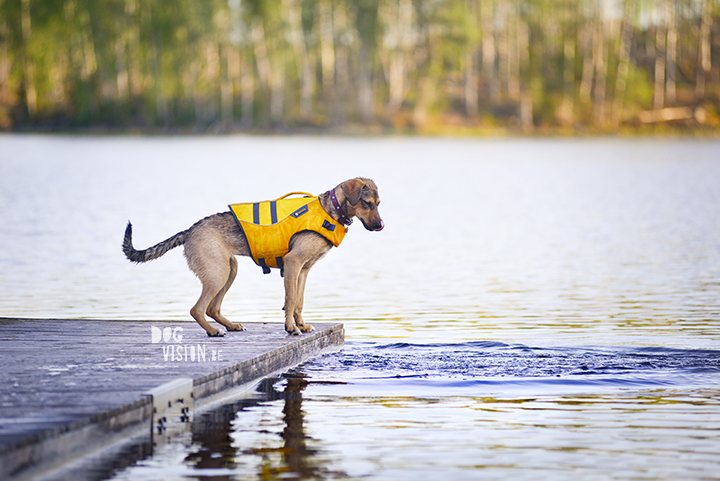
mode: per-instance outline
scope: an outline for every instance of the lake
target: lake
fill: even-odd
[[[130,449],[123,457],[96,467],[95,479],[514,479],[720,479],[720,170],[720,141],[680,139],[479,139],[276,137],[122,137],[4,135],[0,137],[0,317],[128,319],[190,321],[189,311],[201,289],[178,248],[153,263],[132,266],[119,250],[126,222],[133,221],[135,247],[146,248],[235,203],[271,199],[296,190],[318,194],[353,176],[371,177],[379,185],[385,230],[368,233],[356,222],[341,245],[313,268],[306,291],[305,320],[343,322],[347,333],[344,350],[300,366],[280,378],[267,380],[254,395],[197,416],[185,438],[153,449]],[[237,321],[282,322],[283,289],[277,270],[265,277],[253,262],[241,259],[238,277],[223,304],[224,316]]]

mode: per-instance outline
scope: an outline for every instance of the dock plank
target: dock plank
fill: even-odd
[[[116,440],[125,430],[146,424],[151,427],[152,404],[147,391],[179,378],[192,378],[195,401],[199,403],[225,390],[244,385],[248,386],[275,372],[288,369],[306,360],[341,346],[344,341],[343,324],[317,323],[313,333],[297,337],[287,335],[281,323],[246,323],[247,331],[228,333],[224,338],[210,338],[193,322],[21,319],[0,319],[0,480],[42,471],[83,454],[83,444],[90,443],[87,451]],[[156,336],[164,331],[175,336]]]

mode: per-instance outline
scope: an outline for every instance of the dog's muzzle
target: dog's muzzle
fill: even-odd
[[[385,225],[384,226],[384,222],[381,218],[378,222],[373,225],[369,225],[364,222],[363,223],[364,226],[367,230],[372,231],[378,231],[378,232],[384,229]]]

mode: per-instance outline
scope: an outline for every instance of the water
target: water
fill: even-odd
[[[133,220],[136,247],[150,246],[231,203],[272,198],[297,189],[319,193],[356,174],[373,178],[379,185],[386,230],[374,234],[354,225],[342,245],[314,268],[308,283],[305,316],[309,320],[339,320],[346,325],[347,346],[340,352],[303,365],[280,379],[267,380],[255,396],[197,415],[190,432],[171,444],[134,447],[94,468],[95,479],[556,479],[720,479],[720,142],[689,140],[516,140],[281,138],[126,138],[0,136],[0,316],[186,320],[200,289],[178,250],[148,265],[132,266],[123,259],[119,246],[126,221]],[[224,304],[224,315],[239,321],[281,321],[282,287],[277,275],[262,276],[258,267],[246,260]]]

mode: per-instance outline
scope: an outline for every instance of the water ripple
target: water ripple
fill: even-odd
[[[443,343],[421,344],[403,342],[397,343],[374,343],[348,342],[341,352],[327,356],[302,366],[302,372],[317,381],[339,381],[347,383],[365,383],[370,380],[393,380],[393,388],[410,385],[420,379],[428,395],[437,395],[434,389],[450,386],[471,388],[477,386],[541,385],[547,387],[613,386],[630,385],[636,386],[679,385],[720,385],[720,351],[679,349],[658,347],[599,346],[575,347],[532,347],[521,344],[477,341],[462,343]]]

